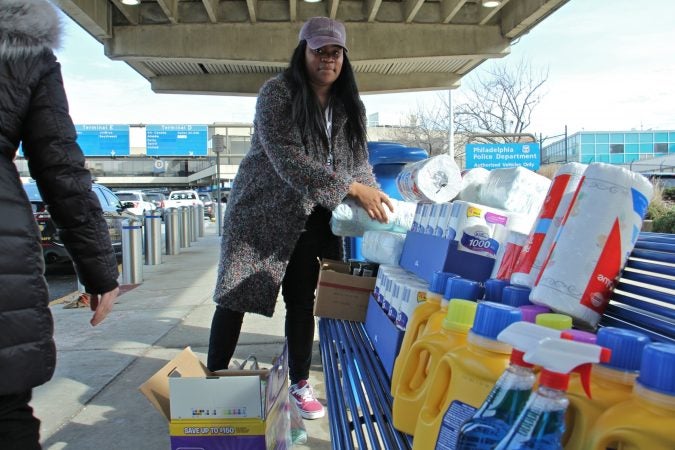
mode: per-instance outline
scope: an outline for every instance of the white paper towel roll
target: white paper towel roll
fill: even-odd
[[[331,223],[331,231],[337,236],[354,236],[358,237],[363,235],[365,231],[370,230],[390,231],[400,233],[405,233],[412,228],[416,208],[418,204],[392,199],[390,200],[394,209],[393,213],[387,206],[383,206],[388,217],[388,223],[381,223],[376,220],[370,218],[365,210],[354,200],[348,199],[339,204],[332,212]]]
[[[428,159],[406,164],[398,175],[396,180],[399,193],[405,200],[413,202],[420,202],[443,203],[452,200],[458,193],[461,188],[461,178],[460,171],[453,158],[446,154],[442,154]]]
[[[480,190],[480,203],[489,206],[513,212],[536,215],[539,211],[545,199],[545,195],[551,184],[551,180],[528,169],[521,167],[491,170],[487,181]]]
[[[653,189],[649,181],[640,175],[617,166],[593,162],[586,170],[563,221],[562,226],[531,292],[530,299],[535,304],[545,305],[558,312],[572,316],[577,326],[594,329],[601,318],[617,279],[637,239],[648,204],[652,196]]]
[[[587,165],[573,162],[561,166],[555,174],[534,227],[531,231],[513,268],[513,272],[510,280],[512,284],[533,287],[534,281],[538,275],[552,245],[565,214],[571,203],[572,199]]]

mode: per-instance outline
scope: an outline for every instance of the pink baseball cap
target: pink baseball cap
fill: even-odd
[[[337,45],[343,47],[347,52],[346,41],[346,31],[343,23],[326,17],[313,17],[306,21],[300,31],[299,36],[299,40],[306,40],[310,49],[315,50],[327,45]]]

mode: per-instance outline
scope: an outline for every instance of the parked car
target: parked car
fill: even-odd
[[[204,210],[204,215],[211,219],[215,218],[215,210],[216,206],[212,199],[210,193],[206,192],[198,192],[199,199],[203,202]]]
[[[146,197],[154,204],[156,208],[155,212],[159,214],[163,217],[164,213],[166,197],[163,193],[159,192],[146,192]]]
[[[36,184],[32,182],[22,184],[33,208],[34,215],[41,233],[42,245],[45,262],[48,264],[66,262],[72,260],[59,236],[57,227],[51,219],[47,208],[42,199]],[[93,184],[92,189],[97,196],[103,212],[108,228],[113,247],[119,260],[121,260],[122,248],[122,222],[127,219],[138,219],[135,215],[129,212],[112,191],[103,185]]]
[[[202,205],[203,207],[203,202],[201,201],[197,192],[193,190],[177,190],[171,192],[168,198],[165,202],[165,208],[169,208],[171,207],[178,208],[182,206],[191,206]]]
[[[115,193],[119,199],[126,207],[128,211],[136,215],[142,220],[146,212],[154,212],[156,208],[155,204],[151,202],[145,193],[141,191],[127,190],[125,191],[116,191]]]

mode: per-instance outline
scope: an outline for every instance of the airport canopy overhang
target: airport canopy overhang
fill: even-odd
[[[124,61],[150,82],[152,90],[159,93],[240,95],[256,95],[263,82],[286,67],[298,39],[298,32],[305,19],[315,16],[328,16],[344,22],[347,28],[349,56],[361,93],[382,93],[457,88],[462,77],[488,59],[505,57],[509,52],[511,43],[528,32],[569,0],[501,0],[496,7],[485,7],[482,0],[324,0],[314,3],[292,0],[140,0],[140,4],[131,7],[120,0],[53,0],[63,11],[103,45],[105,53],[110,59]]]

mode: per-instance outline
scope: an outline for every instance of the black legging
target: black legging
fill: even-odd
[[[317,206],[309,217],[291,256],[282,283],[282,295],[286,306],[285,333],[288,343],[290,380],[292,384],[308,378],[311,362],[315,325],[313,313],[314,295],[319,272],[318,258],[340,259],[341,239],[332,234],[329,224],[331,214],[329,210]],[[217,306],[214,315],[211,328],[207,365],[209,369],[213,371],[227,368],[235,350],[241,330],[244,313]]]

